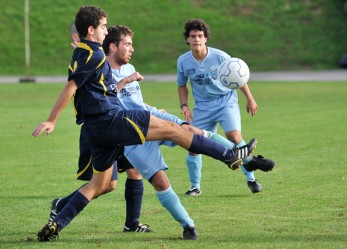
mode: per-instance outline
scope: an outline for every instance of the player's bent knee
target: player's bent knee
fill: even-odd
[[[185,124],[181,125],[182,128],[190,132],[200,135],[204,135],[204,132],[201,130],[195,127],[188,124]]]
[[[107,191],[110,192],[114,191],[116,189],[117,185],[117,181],[113,180],[112,180],[109,185]]]
[[[152,176],[149,180],[152,185],[155,189],[157,191],[163,191],[169,188],[171,185],[168,178],[166,174],[163,170],[159,170],[153,177]]]
[[[132,169],[128,169],[126,170],[127,176],[127,178],[133,180],[142,180],[142,175],[134,168],[130,168]]]

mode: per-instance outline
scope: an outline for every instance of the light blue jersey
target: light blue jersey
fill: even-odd
[[[206,58],[201,62],[197,61],[193,56],[191,51],[188,52],[180,56],[177,61],[177,86],[183,86],[187,84],[188,80],[190,81],[192,88],[192,93],[195,101],[208,101],[213,100],[220,97],[220,96],[228,94],[231,90],[223,86],[217,79],[217,70],[220,64],[226,59],[231,58],[228,54],[220,50],[213,48],[208,47],[208,52]]]
[[[125,85],[117,94],[118,97],[120,101],[120,105],[121,105],[123,109],[134,110],[146,110],[146,106],[144,103],[141,90],[140,85],[138,81],[134,81]],[[114,79],[118,82],[122,79],[136,72],[134,66],[130,64],[124,64],[126,65],[122,65],[120,69],[116,69],[112,68],[112,75]]]
[[[143,175],[145,179],[149,180],[154,174],[160,170],[165,170],[168,168],[165,162],[159,147],[160,145],[175,146],[176,144],[170,141],[166,141],[159,140],[157,141],[152,141],[146,142],[142,145],[126,146],[124,154],[131,164]],[[155,107],[150,107],[144,103],[139,82],[135,81],[125,85],[117,94],[119,98],[121,107],[130,110],[148,110],[153,115],[158,117],[181,125],[183,121],[177,117],[171,114],[157,110]],[[135,72],[135,68],[130,64],[125,64],[119,69],[112,69],[112,74],[117,82]]]
[[[236,130],[241,130],[241,119],[239,109],[237,91],[226,88],[222,85],[217,78],[217,70],[219,66],[225,59],[230,58],[228,54],[218,49],[208,47],[208,53],[204,60],[200,62],[195,59],[190,51],[180,56],[177,61],[177,86],[183,86],[190,82],[192,89],[193,97],[195,101],[195,105],[193,109],[193,125],[199,128],[213,132],[217,132],[218,122],[225,132]]]

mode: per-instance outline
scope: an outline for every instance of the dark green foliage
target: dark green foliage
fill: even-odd
[[[249,65],[252,71],[269,70],[300,70],[331,69],[336,68],[342,55],[347,52],[346,42],[347,32],[347,14],[343,8],[344,0],[329,1],[323,0],[282,1],[272,0],[265,1],[245,0],[197,0],[193,1],[173,0],[160,1],[150,0],[87,1],[77,0],[73,1],[59,0],[31,0],[30,5],[31,74],[35,75],[42,74],[65,74],[71,55],[69,32],[69,26],[73,20],[76,13],[81,5],[90,4],[97,5],[105,9],[109,14],[108,25],[123,24],[130,26],[135,33],[134,41],[135,53],[132,62],[141,73],[175,73],[177,57],[189,49],[182,35],[185,21],[194,17],[204,18],[210,25],[212,30],[212,37],[207,45],[220,48],[234,56],[243,58]],[[24,1],[1,0],[0,5],[2,12],[0,16],[1,41],[0,66],[0,75],[25,75],[24,22]]]

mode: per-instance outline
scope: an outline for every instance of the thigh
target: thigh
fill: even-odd
[[[217,132],[218,123],[215,119],[216,110],[217,112],[219,108],[218,106],[218,108],[210,103],[208,102],[198,102],[193,109],[193,118],[192,125],[201,129],[206,130],[213,132]]]
[[[129,179],[140,180],[142,179],[142,175],[137,171],[125,156],[123,152],[123,155],[117,160],[118,168],[118,172],[121,173],[126,172],[127,174],[127,178]]]
[[[176,116],[166,112],[160,111],[153,107],[149,109],[151,114],[161,119],[163,119],[171,122],[176,123],[179,125],[182,125],[185,121],[182,120]]]
[[[237,98],[234,97],[236,96],[226,96],[228,97],[223,100],[223,108],[220,110],[218,120],[222,128],[225,133],[232,131],[241,131],[241,118],[239,106]]]
[[[168,169],[159,147],[161,141],[149,141],[151,142],[146,142],[142,145],[132,146],[125,146],[125,156],[134,167],[144,178],[148,180],[156,173],[160,170],[164,170]]]
[[[126,152],[124,152],[117,161],[118,168],[118,172],[121,173],[122,173],[130,169],[131,169],[135,168],[133,166],[125,156],[124,153]]]

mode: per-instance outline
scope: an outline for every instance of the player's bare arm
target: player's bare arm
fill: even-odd
[[[76,83],[72,80],[65,85],[65,86],[61,93],[57,99],[55,104],[48,118],[45,122],[42,122],[37,126],[36,127],[32,133],[32,136],[36,137],[40,135],[44,131],[44,135],[48,135],[53,132],[55,124],[57,121],[60,114],[70,100],[72,96],[75,92],[77,88]]]
[[[241,88],[240,89],[245,96],[247,101],[246,107],[247,113],[251,113],[252,117],[256,115],[256,113],[258,110],[258,106],[252,95],[248,86],[248,83]]]
[[[119,92],[125,85],[134,81],[141,81],[145,78],[138,72],[134,72],[134,73],[124,78],[118,82],[117,87],[117,91]]]
[[[185,120],[189,122],[193,121],[192,120],[192,113],[189,107],[188,106],[188,86],[186,85],[182,86],[179,86],[178,89],[179,101],[180,99],[181,115],[182,113],[185,117]]]

